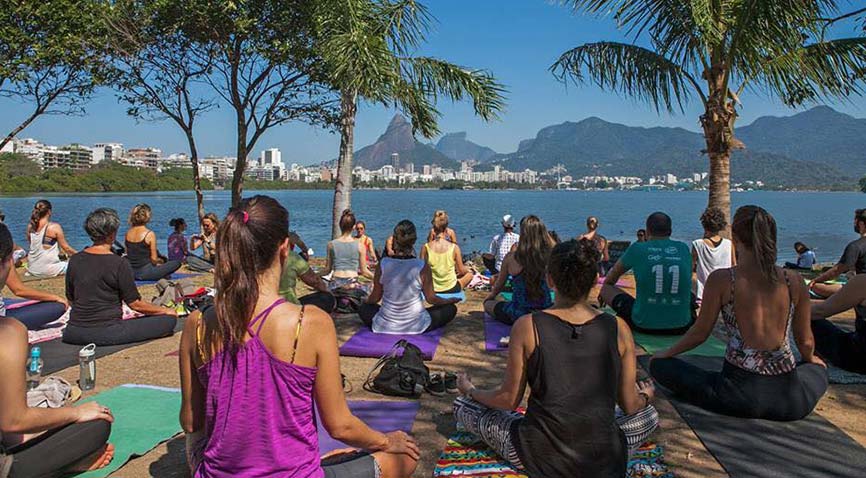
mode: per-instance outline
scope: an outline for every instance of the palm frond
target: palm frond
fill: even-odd
[[[578,84],[591,82],[603,89],[614,91],[622,95],[636,98],[652,105],[659,111],[663,109],[671,112],[677,107],[681,112],[693,93],[704,99],[704,94],[699,85],[691,75],[676,63],[658,53],[636,45],[613,42],[600,42],[581,45],[563,54],[550,68],[554,75],[562,81],[571,80]]]

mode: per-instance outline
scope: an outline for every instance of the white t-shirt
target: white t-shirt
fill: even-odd
[[[696,272],[697,278],[696,291],[695,291],[697,298],[702,299],[703,289],[707,279],[712,272],[718,269],[729,268],[732,266],[732,244],[730,240],[723,238],[721,242],[717,247],[713,247],[707,243],[704,239],[699,239],[692,242],[692,248],[697,258]]]
[[[431,325],[431,318],[425,307],[422,290],[420,274],[424,266],[424,261],[416,258],[399,259],[388,257],[382,260],[379,266],[381,270],[380,280],[383,290],[382,303],[379,311],[373,319],[372,328],[373,332],[385,334],[421,334]]]

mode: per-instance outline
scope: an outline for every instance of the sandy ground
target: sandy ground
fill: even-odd
[[[467,292],[467,302],[460,304],[457,319],[449,325],[433,360],[428,363],[432,371],[467,371],[478,385],[485,387],[495,386],[501,378],[505,365],[505,354],[490,354],[483,351],[482,300],[485,293]],[[168,354],[177,350],[180,334],[131,348],[98,360],[98,385],[94,393],[126,383],[137,383],[179,388],[177,357]],[[667,400],[658,394],[654,403],[661,415],[661,427],[652,439],[665,447],[666,460],[678,477],[689,478],[728,476]],[[415,477],[430,477],[436,460],[448,437],[454,430],[450,409],[453,396],[437,398],[426,393],[420,400],[421,407],[412,431],[424,452]],[[833,385],[817,407],[817,412],[842,429],[862,445],[866,446],[866,411],[862,406],[866,397],[866,386]],[[119,477],[188,477],[184,449],[184,441],[181,434],[145,455],[132,460],[111,476]],[[341,367],[354,389],[347,395],[350,400],[366,399],[385,400],[389,398],[363,391],[362,384],[375,359],[341,358]],[[360,325],[352,320],[338,319],[336,323],[341,343],[350,337]],[[32,286],[58,293],[64,291],[62,278],[28,282]],[[77,380],[77,367],[59,372],[68,380]],[[837,317],[839,323],[852,326],[853,313]],[[145,298],[155,295],[153,286],[139,288]],[[203,285],[210,285],[211,276],[202,276],[196,281]]]

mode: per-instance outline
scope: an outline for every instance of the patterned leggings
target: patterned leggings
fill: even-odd
[[[523,466],[519,458],[512,434],[512,430],[516,422],[523,419],[523,415],[517,412],[492,409],[466,397],[458,397],[454,403],[454,414],[457,421],[463,424],[465,430],[479,437],[489,446],[513,466],[522,470]],[[632,415],[625,415],[617,406],[616,413],[616,422],[625,434],[629,454],[633,453],[658,428],[659,418],[656,409],[651,405]]]

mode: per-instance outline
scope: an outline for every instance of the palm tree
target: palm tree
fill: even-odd
[[[317,16],[317,36],[320,54],[326,65],[326,82],[341,94],[339,129],[341,138],[333,206],[333,237],[339,237],[339,216],[351,203],[354,130],[359,101],[398,107],[410,117],[414,132],[429,138],[438,133],[436,102],[440,95],[455,102],[471,97],[476,115],[487,121],[495,119],[504,106],[504,88],[489,72],[462,67],[439,59],[413,55],[414,51],[423,43],[431,18],[423,5],[413,0],[321,0]]]
[[[577,10],[595,14],[612,14],[618,26],[632,39],[633,43],[605,41],[585,44],[564,53],[550,68],[561,81],[571,80],[579,84],[590,83],[651,104],[659,111],[684,110],[684,104],[694,97],[699,98],[704,108],[700,121],[710,162],[709,181],[709,206],[720,207],[730,218],[730,162],[732,150],[744,147],[733,135],[740,95],[747,89],[779,98],[787,105],[792,106],[811,101],[863,93],[862,79],[866,68],[866,38],[825,39],[826,28],[838,19],[838,2],[834,0],[572,0],[563,2]]]

